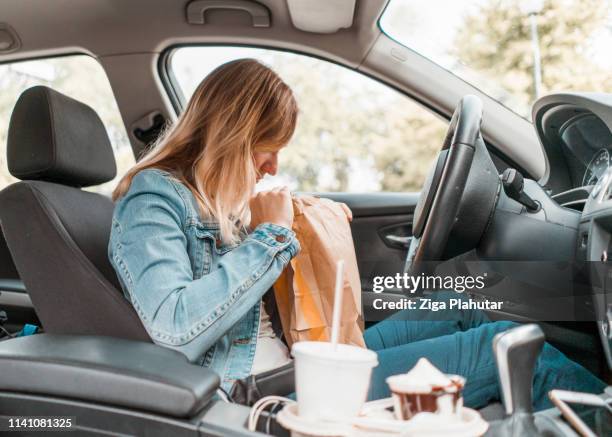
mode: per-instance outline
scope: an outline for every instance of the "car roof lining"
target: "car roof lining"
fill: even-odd
[[[50,2],[40,2],[36,0],[21,0],[3,5],[2,20],[12,26],[21,40],[21,49],[15,52],[0,55],[0,62],[37,56],[52,51],[84,51],[98,57],[139,53],[159,53],[170,45],[193,42],[213,36],[227,42],[244,41],[253,38],[311,47],[342,58],[353,64],[358,64],[364,57],[380,32],[377,21],[388,0],[370,0],[357,2],[352,27],[330,34],[323,34],[300,31],[293,26],[287,3],[283,0],[259,0],[270,12],[272,18],[270,28],[253,28],[251,17],[240,10],[209,10],[205,25],[189,25],[186,19],[185,4],[177,8],[180,3],[161,0],[104,1],[100,0],[65,0]],[[134,25],[138,26],[138,32],[134,32]]]

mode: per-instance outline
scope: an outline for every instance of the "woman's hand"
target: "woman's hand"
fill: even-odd
[[[287,187],[282,187],[258,193],[250,200],[251,219],[250,228],[255,229],[260,223],[271,223],[291,229],[294,215],[293,206],[290,193]]]

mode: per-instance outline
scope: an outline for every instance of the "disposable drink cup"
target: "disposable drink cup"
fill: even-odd
[[[357,416],[366,400],[371,376],[372,370],[378,363],[377,356],[375,352],[359,347],[341,344],[334,346],[329,342],[296,342],[292,348],[292,353],[295,359],[296,390],[299,416],[305,418],[313,420],[330,420],[347,419]]]

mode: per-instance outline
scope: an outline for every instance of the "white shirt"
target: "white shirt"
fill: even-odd
[[[253,361],[251,372],[254,375],[283,366],[291,361],[289,350],[282,340],[275,335],[270,318],[265,309],[262,300],[260,306],[260,321],[255,355]]]

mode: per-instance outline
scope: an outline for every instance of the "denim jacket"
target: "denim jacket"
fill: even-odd
[[[115,208],[108,251],[110,261],[117,273],[125,295],[132,304],[153,341],[160,345],[181,351],[191,361],[215,370],[222,378],[222,387],[228,389],[234,381],[250,375],[259,328],[260,300],[300,248],[295,234],[290,229],[269,223],[261,224],[238,245],[220,245],[218,223],[202,220],[194,197],[189,189],[165,171],[154,169],[140,171],[134,178],[127,193],[118,202]]]

